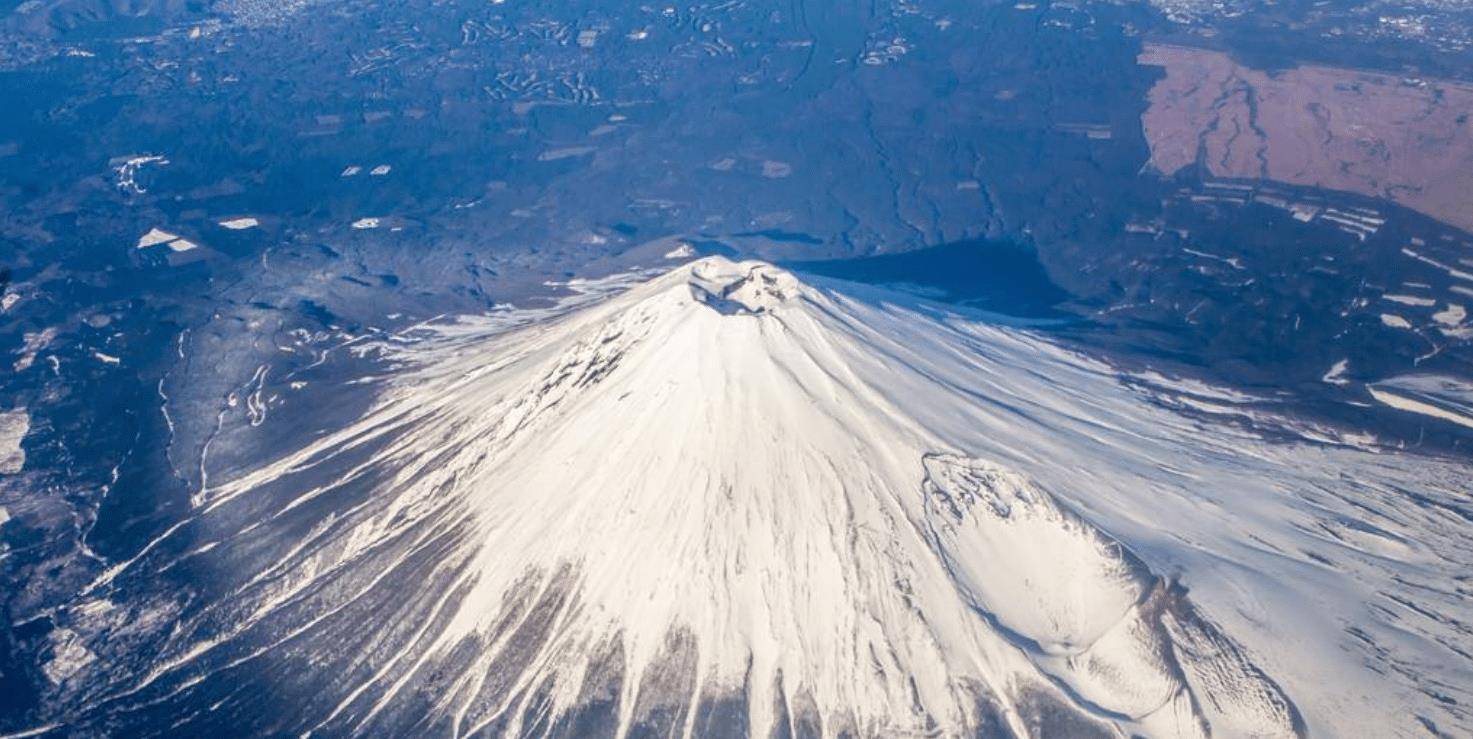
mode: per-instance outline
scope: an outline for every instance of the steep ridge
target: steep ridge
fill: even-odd
[[[169,628],[138,637],[150,658],[126,657],[99,638],[88,647],[117,669],[63,696],[77,716],[128,716],[213,690],[227,706],[241,681],[268,681],[282,697],[268,726],[276,731],[321,734],[851,736],[1271,736],[1411,733],[1417,720],[1467,728],[1472,645],[1456,584],[1471,562],[1465,466],[1322,444],[1273,442],[1164,409],[1108,369],[1023,331],[983,323],[907,297],[835,282],[804,283],[771,265],[705,259],[581,309],[514,328],[468,319],[411,344],[386,346],[400,366],[387,393],[360,422],[202,492],[190,551],[171,555],[168,547],[119,567],[119,582],[188,560],[209,570],[220,594],[172,611]]]

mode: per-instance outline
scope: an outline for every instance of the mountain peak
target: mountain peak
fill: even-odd
[[[709,257],[693,263],[687,267],[692,296],[699,302],[723,314],[758,314],[773,311],[797,296],[799,282],[792,274],[765,262],[755,261],[734,262],[722,257]]]

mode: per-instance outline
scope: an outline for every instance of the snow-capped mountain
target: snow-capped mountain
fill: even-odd
[[[200,690],[227,703],[240,681],[269,680],[281,700],[262,725],[281,733],[694,736],[1194,736],[1401,735],[1429,726],[1467,731],[1472,647],[1465,600],[1470,557],[1466,466],[1329,443],[1269,440],[1242,426],[1202,419],[1245,405],[1234,392],[1121,374],[1034,335],[878,289],[798,278],[768,264],[702,259],[605,299],[516,327],[467,319],[401,348],[388,392],[358,421],[268,465],[213,483],[199,494],[189,549],[173,556],[150,551],[109,571],[108,581],[186,564],[209,571],[219,591],[194,603],[166,605],[126,648],[92,641],[85,648],[113,666],[71,697],[78,712],[147,713]]]

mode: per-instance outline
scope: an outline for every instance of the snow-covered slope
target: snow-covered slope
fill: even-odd
[[[317,680],[275,726],[289,732],[683,735],[914,735],[1389,736],[1473,729],[1466,580],[1472,560],[1466,466],[1323,444],[1274,442],[1161,407],[1162,394],[1231,405],[1231,394],[1158,384],[1149,394],[1102,365],[1019,330],[982,323],[906,297],[839,283],[806,284],[771,265],[703,259],[595,304],[514,329],[469,319],[400,349],[391,391],[359,422],[280,460],[203,490],[194,527],[224,595],[185,614],[137,675],[94,692],[96,705],[154,705],[264,662]],[[148,557],[116,568],[108,578],[148,569]]]

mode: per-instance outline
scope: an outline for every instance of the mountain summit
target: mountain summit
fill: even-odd
[[[202,528],[217,542],[203,551],[228,595],[198,609],[158,648],[159,660],[106,696],[109,706],[147,706],[214,685],[244,660],[269,659],[272,685],[290,684],[304,663],[328,677],[273,727],[286,731],[521,735],[924,736],[1280,736],[1382,732],[1390,703],[1432,716],[1440,691],[1468,670],[1455,595],[1416,586],[1449,578],[1469,563],[1468,535],[1455,524],[1456,470],[1324,443],[1271,441],[1208,416],[1249,415],[1245,396],[1155,376],[1130,378],[1039,337],[896,293],[837,282],[805,282],[770,264],[702,259],[591,305],[523,325],[469,319],[395,351],[401,366],[380,402],[357,423],[266,466],[210,487],[200,500]]]

